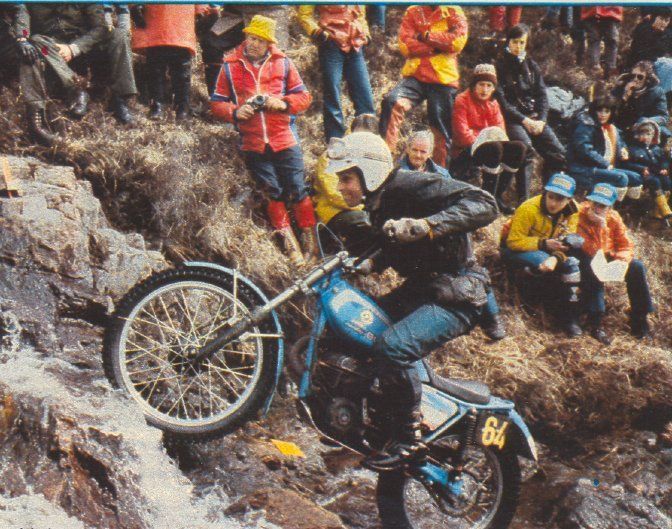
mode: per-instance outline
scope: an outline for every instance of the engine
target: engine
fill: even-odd
[[[334,352],[331,348],[326,352],[320,347],[317,365],[312,376],[313,393],[309,401],[310,408],[314,419],[320,429],[326,434],[340,441],[347,442],[361,439],[365,426],[365,411],[363,407],[364,400],[369,393],[373,379],[367,362],[348,355]]]

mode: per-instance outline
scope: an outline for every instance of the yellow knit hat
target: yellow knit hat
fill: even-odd
[[[251,20],[248,26],[243,29],[244,33],[255,36],[266,41],[274,43],[278,42],[275,37],[276,21],[273,19],[260,15],[255,15]]]

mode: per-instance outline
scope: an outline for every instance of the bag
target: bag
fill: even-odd
[[[429,287],[432,298],[438,303],[444,306],[467,303],[476,307],[483,307],[487,302],[487,293],[490,282],[490,278],[487,269],[474,265],[457,275],[446,274],[442,274],[431,281]]]

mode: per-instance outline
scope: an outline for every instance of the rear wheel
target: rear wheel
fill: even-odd
[[[121,300],[106,332],[103,355],[106,375],[115,386],[123,388],[141,408],[148,422],[174,437],[188,439],[210,439],[231,431],[256,415],[274,386],[279,338],[276,327],[270,318],[219,349],[208,359],[195,363],[191,361],[201,348],[218,333],[264,302],[255,291],[233,276],[205,268],[184,267],[155,274],[135,287]]]
[[[515,454],[495,451],[478,446],[472,446],[467,451],[462,478],[462,493],[456,497],[445,490],[431,489],[413,477],[408,477],[402,470],[379,474],[377,492],[377,502],[383,529],[505,529],[511,522],[517,505],[520,486],[520,468]]]

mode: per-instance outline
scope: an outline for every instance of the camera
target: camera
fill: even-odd
[[[580,250],[583,246],[585,239],[581,236],[575,233],[570,233],[560,240],[572,249],[576,250]]]
[[[246,100],[246,104],[250,105],[256,113],[257,112],[263,109],[269,96],[259,94],[254,96],[253,96]]]

